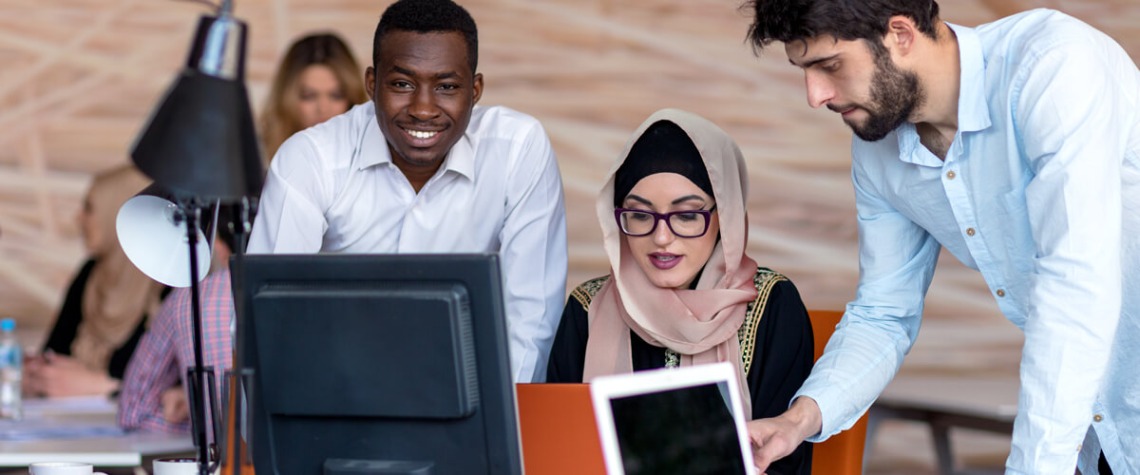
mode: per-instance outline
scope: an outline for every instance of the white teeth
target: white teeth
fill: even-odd
[[[403,129],[415,138],[420,139],[428,139],[435,136],[439,132],[435,131],[419,131],[415,130]]]
[[[660,261],[670,261],[676,258],[676,256],[665,256],[659,255],[654,257]]]

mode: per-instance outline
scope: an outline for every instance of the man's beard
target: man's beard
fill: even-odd
[[[872,78],[870,104],[862,108],[868,113],[868,117],[862,125],[847,123],[856,135],[864,141],[872,142],[880,140],[908,120],[914,111],[925,102],[925,93],[915,72],[898,70],[888,54],[884,52],[876,55],[876,69]]]

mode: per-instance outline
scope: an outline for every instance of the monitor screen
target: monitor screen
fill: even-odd
[[[246,324],[243,337],[246,366],[253,369],[251,451],[258,474],[384,474],[521,473],[521,461],[498,260],[494,254],[371,255],[315,254],[311,255],[246,255],[243,285]]]

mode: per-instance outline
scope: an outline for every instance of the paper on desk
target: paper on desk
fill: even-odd
[[[98,425],[77,425],[69,423],[62,423],[44,424],[37,421],[30,423],[26,421],[13,422],[7,421],[0,423],[0,441],[24,441],[28,440],[65,439],[123,435],[124,431],[117,426],[104,424]]]
[[[54,439],[65,439],[121,435],[125,432],[114,424],[105,422],[79,423],[75,421],[54,419],[32,420],[25,419],[20,421],[6,421],[0,422],[0,441],[16,441]]]
[[[25,399],[23,403],[26,418],[35,418],[41,415],[86,414],[114,414],[117,410],[116,402],[103,396],[79,396],[75,397],[46,398]]]
[[[116,404],[104,397],[73,397],[71,398],[31,399],[24,401],[24,417],[21,421],[0,420],[0,441],[14,441],[79,438],[122,435],[124,431],[117,426],[115,418]]]

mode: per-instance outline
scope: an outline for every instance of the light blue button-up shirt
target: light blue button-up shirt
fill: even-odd
[[[1116,475],[1140,473],[1140,72],[1124,50],[1106,35],[1073,18],[1052,10],[1033,10],[972,29],[951,25],[959,43],[961,66],[958,129],[944,161],[922,146],[913,124],[906,124],[878,142],[853,141],[853,175],[860,233],[860,279],[857,294],[822,357],[798,394],[815,398],[823,414],[823,429],[813,442],[851,426],[888,384],[917,336],[926,292],[942,245],[967,266],[980,271],[1004,315],[1026,333],[1020,371],[1021,387],[1007,474],[1072,474],[1079,461],[1083,474],[1096,473],[1096,461],[1102,448]]]

